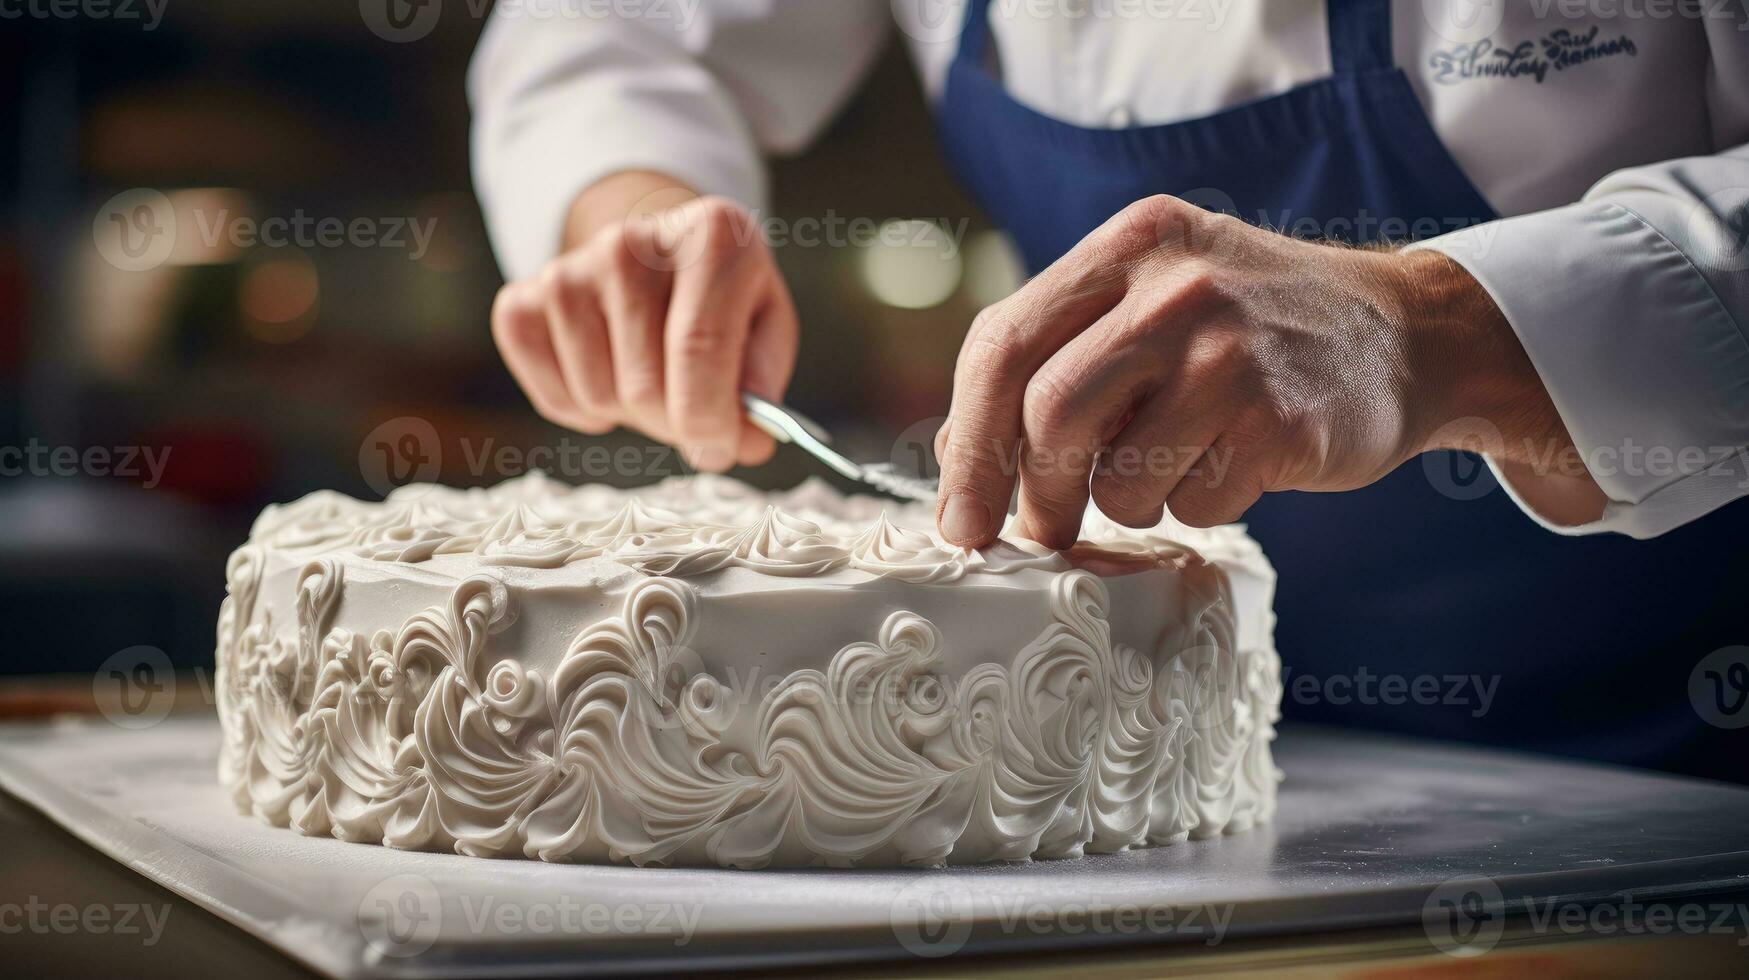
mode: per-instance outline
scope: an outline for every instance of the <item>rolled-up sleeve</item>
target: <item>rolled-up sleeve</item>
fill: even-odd
[[[1463,264],[1499,305],[1533,363],[1587,468],[1609,500],[1600,520],[1580,526],[1556,526],[1512,494],[1528,514],[1553,530],[1573,534],[1614,531],[1642,538],[1659,535],[1749,493],[1749,185],[1749,147],[1612,173],[1572,206],[1495,221],[1420,243]]]
[[[661,172],[698,190],[762,208],[765,192],[762,152],[791,152],[806,145],[846,98],[885,40],[888,5],[870,0],[650,0],[612,5],[583,0],[531,0],[495,7],[469,67],[468,88],[473,117],[471,138],[474,176],[495,253],[507,278],[527,277],[558,252],[567,211],[578,193],[605,176],[632,169]]]

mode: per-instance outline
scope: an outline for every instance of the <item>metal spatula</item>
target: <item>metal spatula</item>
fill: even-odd
[[[934,505],[939,489],[938,482],[900,472],[890,463],[860,464],[849,459],[831,447],[832,438],[821,426],[789,407],[771,402],[750,393],[742,392],[742,401],[752,423],[779,442],[797,445],[839,474],[882,492],[899,498]]]

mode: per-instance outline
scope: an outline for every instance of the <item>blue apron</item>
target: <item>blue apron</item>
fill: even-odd
[[[1267,494],[1244,518],[1279,571],[1277,640],[1287,676],[1284,710],[1287,717],[1478,741],[1749,781],[1743,734],[1710,724],[1690,700],[1689,679],[1702,657],[1726,645],[1749,643],[1749,508],[1739,503],[1650,542],[1610,535],[1564,538],[1533,525],[1471,456],[1442,452],[1411,461],[1371,487],[1344,494]],[[1354,228],[1353,240],[1433,234],[1497,217],[1440,141],[1392,51],[1389,0],[1328,0],[1333,76],[1195,120],[1126,129],[1088,129],[1048,118],[1010,98],[997,75],[985,0],[972,0],[939,110],[940,136],[949,162],[988,215],[1012,235],[1031,271],[1038,272],[1125,205],[1159,192],[1220,204],[1244,218],[1284,227],[1308,218],[1322,228]]]

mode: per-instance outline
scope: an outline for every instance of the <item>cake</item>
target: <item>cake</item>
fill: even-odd
[[[1125,529],[1090,511],[1080,545],[1062,554],[1018,539],[971,552],[944,545],[926,508],[840,493],[819,481],[771,495],[723,477],[678,478],[637,491],[567,486],[533,473],[487,489],[404,486],[378,504],[324,491],[264,510],[229,563],[217,638],[220,780],[241,812],[300,833],[399,848],[552,861],[736,867],[915,866],[1075,857],[1240,832],[1272,817],[1278,775],[1269,753],[1282,690],[1272,635],[1273,570],[1241,527]]]

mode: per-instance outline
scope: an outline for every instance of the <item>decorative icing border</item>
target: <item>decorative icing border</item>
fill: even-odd
[[[1072,567],[1062,554],[1030,542],[1002,540],[974,552],[950,546],[925,528],[934,528],[933,515],[918,505],[843,495],[820,481],[810,481],[789,492],[765,496],[730,478],[704,476],[676,479],[632,492],[600,486],[564,487],[535,471],[491,488],[463,490],[423,485],[406,487],[377,504],[326,491],[265,509],[253,526],[249,544],[303,558],[337,553],[379,562],[416,564],[447,556],[469,556],[488,566],[551,568],[598,559],[614,560],[646,574],[685,578],[733,567],[779,577],[817,576],[847,569],[915,584],[948,582],[973,574],[1010,574],[1030,570],[1060,572]],[[1236,526],[1196,529],[1173,524],[1138,532],[1093,515],[1087,519],[1101,558],[1162,563],[1184,554],[1187,547],[1255,568],[1267,569],[1259,548]]]
[[[726,867],[912,865],[1072,857],[1242,830],[1272,815],[1278,776],[1269,754],[1282,689],[1274,650],[1235,651],[1232,605],[1224,585],[1193,602],[1193,616],[1151,656],[1111,641],[1106,585],[1084,570],[1057,573],[1049,591],[1052,623],[1005,665],[985,663],[954,679],[940,672],[942,633],[921,615],[894,611],[873,640],[845,646],[821,670],[798,670],[748,704],[687,651],[698,620],[694,588],[676,577],[648,577],[630,588],[618,617],[584,628],[550,674],[486,654],[490,635],[513,616],[511,593],[490,573],[463,580],[447,600],[369,637],[330,626],[345,566],[332,556],[308,561],[297,580],[295,632],[279,636],[265,608],[255,617],[265,551],[247,546],[232,556],[218,633],[218,703],[224,734],[219,773],[240,811],[309,834],[411,849],[568,861],[722,865]]]

